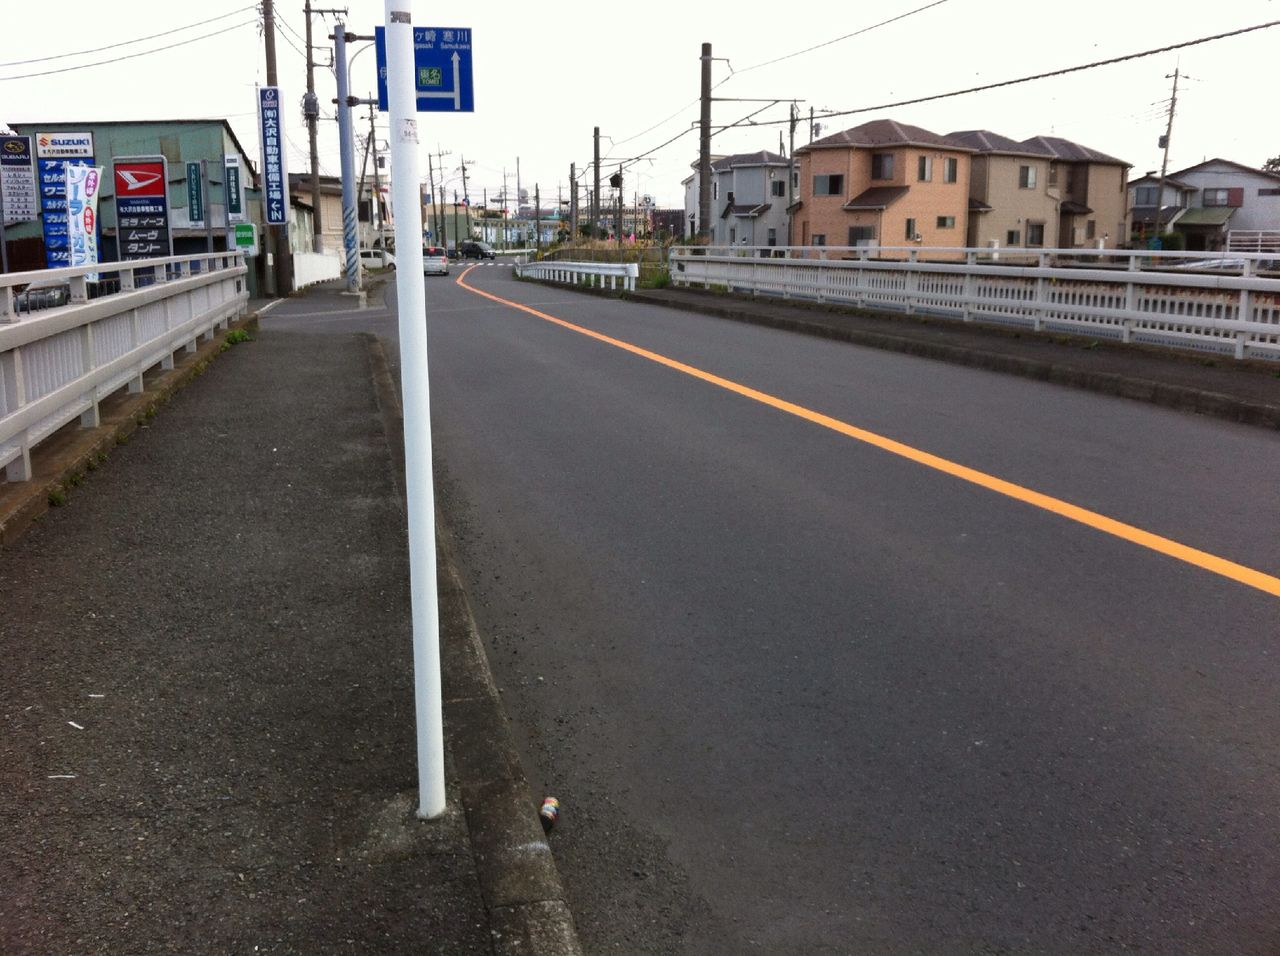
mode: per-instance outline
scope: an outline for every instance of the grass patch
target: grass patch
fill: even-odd
[[[48,505],[55,508],[65,505],[67,498],[66,492],[61,488],[55,488],[48,493]]]

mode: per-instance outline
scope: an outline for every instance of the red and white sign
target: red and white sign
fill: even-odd
[[[165,166],[163,162],[136,162],[117,162],[115,166],[115,187],[117,196],[126,197],[153,197],[166,195]]]

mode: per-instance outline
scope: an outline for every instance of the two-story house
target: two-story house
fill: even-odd
[[[787,244],[788,177],[791,163],[785,157],[768,150],[713,158],[711,165],[711,220],[707,229],[712,245],[774,246]],[[696,233],[699,192],[697,172],[684,181],[686,218]]]
[[[1045,150],[1052,157],[1048,174],[1051,182],[1060,192],[1056,247],[1065,249],[1089,247],[1116,248],[1128,239],[1128,215],[1127,176],[1130,165],[1124,161],[1065,139],[1053,136],[1036,136],[1022,142],[1024,148]]]
[[[1059,206],[1063,198],[1054,154],[1044,147],[1020,142],[987,130],[971,130],[949,133],[948,138],[973,149],[969,187],[969,216],[966,240],[967,246],[988,248],[1053,247],[1058,241]]]
[[[1247,237],[1280,231],[1280,177],[1255,168],[1220,158],[1215,158],[1175,172],[1172,177],[1187,187],[1188,207],[1174,225],[1184,238],[1188,250],[1250,249]]]
[[[1131,243],[1135,245],[1144,245],[1148,239],[1156,234],[1157,212],[1160,232],[1169,232],[1190,205],[1194,189],[1186,183],[1172,176],[1166,176],[1162,185],[1157,173],[1152,171],[1128,183],[1128,191]]]
[[[818,140],[795,151],[799,166],[799,198],[793,208],[792,243],[802,245],[876,245],[883,248],[918,245],[959,247],[964,246],[969,194],[970,157],[974,150],[928,130],[886,119],[872,121]]]

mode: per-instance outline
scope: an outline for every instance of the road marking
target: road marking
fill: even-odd
[[[924,466],[1183,562],[1280,598],[1280,578],[1276,577],[1075,505],[924,451],[649,350],[578,325],[474,287],[465,282],[469,269],[457,277],[456,283],[468,291],[633,354]]]

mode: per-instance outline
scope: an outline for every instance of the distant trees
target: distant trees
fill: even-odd
[[[1280,175],[1280,155],[1269,159],[1262,165],[1262,171],[1268,173],[1275,175]]]

